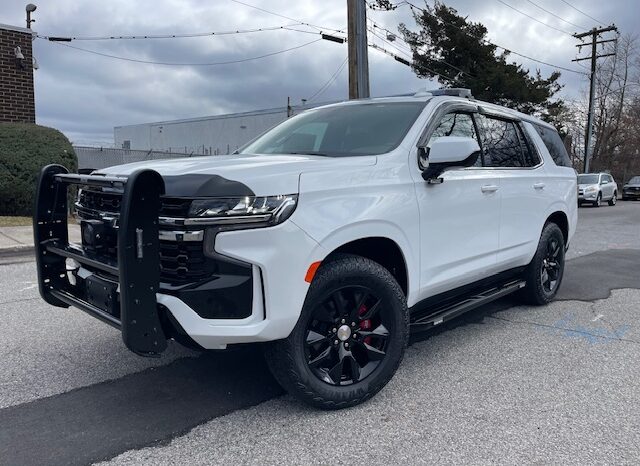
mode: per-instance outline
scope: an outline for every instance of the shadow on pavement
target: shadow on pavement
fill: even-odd
[[[85,387],[51,397],[0,410],[0,464],[40,465],[45,464],[86,464],[111,458],[124,451],[157,444],[181,434],[202,423],[235,410],[252,406],[281,394],[282,390],[269,373],[260,348],[243,348],[232,352],[204,353],[198,357],[180,359],[167,365],[128,375],[119,379]]]

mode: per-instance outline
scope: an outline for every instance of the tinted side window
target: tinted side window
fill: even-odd
[[[571,161],[564,145],[557,131],[537,124],[532,124],[542,139],[546,147],[553,159],[557,166],[573,167]]]
[[[451,136],[462,137],[469,137],[478,140],[475,127],[472,116],[467,113],[451,113],[444,116],[430,137],[428,146],[435,138]],[[482,162],[479,156],[474,166],[482,166]]]
[[[531,167],[537,166],[541,162],[541,158],[527,130],[520,125],[518,125],[519,133],[522,139],[522,145],[524,158],[526,166]]]
[[[471,115],[464,113],[451,113],[444,116],[430,137],[430,141],[438,137],[450,136],[469,137],[477,139],[475,129]]]
[[[524,167],[523,152],[518,131],[514,123],[510,121],[479,115],[478,121],[480,122],[482,137],[482,145],[484,153],[484,167]]]

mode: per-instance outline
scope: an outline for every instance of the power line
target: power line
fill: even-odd
[[[564,30],[550,25],[528,14],[509,4],[502,0],[495,0],[500,3],[517,12],[527,17],[536,22],[556,31],[572,36],[570,32]]]
[[[244,2],[239,0],[229,0],[235,3],[260,11],[264,12],[271,15],[294,21],[300,24],[312,27],[320,31],[325,30],[341,33],[345,33],[345,31],[337,29],[330,28],[326,28],[309,23],[298,20],[282,14],[278,13],[253,5]]]
[[[567,1],[563,0],[559,0],[561,1],[573,9],[577,11],[585,16],[602,25],[606,24],[605,23],[601,21],[600,21],[592,16],[577,8]]]
[[[374,36],[393,48],[399,52],[404,54],[405,55],[410,58],[412,58],[412,52],[402,48],[399,46],[389,41],[385,38],[377,33],[374,28],[369,28],[369,32]]]
[[[568,24],[573,26],[579,29],[586,30],[587,30],[587,28],[576,24],[567,20],[556,14],[547,9],[546,9],[535,2],[531,0],[525,0],[528,2],[533,5],[537,8]]]
[[[392,47],[401,52],[405,54],[411,58],[413,58],[413,51],[410,46],[403,41],[406,45],[407,49],[402,48],[398,45],[394,44],[383,37],[376,33],[375,29],[371,29],[370,31],[373,35]],[[476,78],[477,76],[465,71],[458,67],[441,59],[433,58],[427,58],[432,61],[441,63],[463,74],[471,77]],[[386,29],[379,26],[373,21],[371,20],[374,26],[387,31],[387,32],[391,32]]]
[[[318,34],[314,31],[309,31],[293,28],[302,24],[300,23],[295,23],[278,26],[239,30],[219,31],[195,33],[186,33],[155,35],[150,34],[142,35],[123,35],[117,36],[113,35],[107,36],[69,36],[71,37],[44,35],[39,34],[37,36],[50,41],[63,42],[68,42],[73,40],[82,41],[117,40],[133,40],[156,39],[191,38],[195,37],[218,36],[240,34],[261,32],[281,30],[287,30],[312,34]]]
[[[417,65],[397,55],[383,47],[380,46],[374,43],[370,43],[369,46],[381,52],[390,56],[399,62],[408,66],[417,66],[421,68],[426,70],[432,74],[452,82],[455,81],[452,77],[435,71],[421,64]]]
[[[328,81],[323,84],[308,100],[309,102],[313,101],[317,97],[318,97],[328,89],[337,79],[344,68],[348,61],[348,57],[343,61],[338,68],[331,76]]]
[[[258,56],[242,59],[209,63],[184,63],[162,62],[144,60],[118,56],[78,47],[59,42],[55,42],[59,45],[73,49],[109,58],[125,61],[147,64],[171,66],[210,66],[227,65],[241,63],[261,59],[299,49],[323,40],[324,39],[321,38],[293,47],[273,52]]]

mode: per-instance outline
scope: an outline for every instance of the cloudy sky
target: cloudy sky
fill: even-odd
[[[347,45],[319,40],[318,29],[295,22],[305,22],[326,30],[346,29],[346,0],[242,0],[247,3],[293,19],[288,19],[246,6],[232,0],[118,0],[100,1],[78,0],[35,0],[37,4],[33,29],[43,36],[101,36],[202,33],[286,26],[297,31],[283,29],[250,33],[171,39],[74,41],[65,45],[38,39],[33,45],[40,68],[35,74],[37,123],[61,129],[75,144],[108,144],[113,142],[113,126],[284,106],[289,95],[294,103],[310,98],[328,83],[315,102],[347,98],[347,67],[331,80],[347,56]],[[605,24],[615,23],[622,33],[640,33],[639,0],[456,0],[446,0],[447,4],[472,20],[486,24],[491,41],[522,54],[564,67],[581,70],[572,60],[576,56],[575,39],[560,31],[583,32],[575,26],[590,28],[596,25],[594,18]],[[369,53],[372,96],[379,96],[415,90],[430,84],[416,78],[410,69],[374,49]],[[409,8],[405,6],[391,12],[369,11],[369,18],[389,30],[396,31],[399,22],[414,25]],[[2,0],[0,23],[23,26],[25,17],[23,0]],[[563,71],[564,94],[570,97],[578,96],[585,89],[586,77]],[[111,58],[71,48],[67,45],[105,54],[141,61],[192,64],[187,66],[149,64]],[[512,59],[547,76],[553,68],[513,55]],[[297,49],[259,59],[231,64],[204,66],[192,65],[235,61],[269,54],[291,48]],[[371,41],[399,54],[398,50],[370,35]],[[540,22],[515,11],[505,4],[515,7]],[[546,9],[567,21],[563,21],[537,7]],[[574,9],[571,5],[585,12],[588,17]]]

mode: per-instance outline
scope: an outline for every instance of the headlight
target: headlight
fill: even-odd
[[[251,196],[228,198],[218,198],[200,199],[192,201],[189,211],[189,218],[185,220],[185,225],[250,223],[264,223],[270,225],[278,224],[286,220],[293,212],[297,204],[297,195],[279,195],[277,196],[255,197]]]

